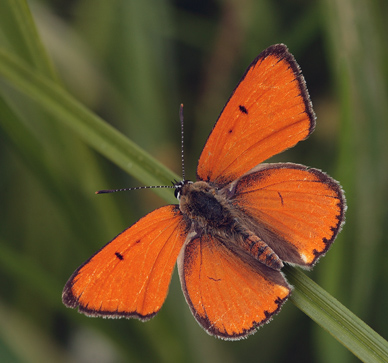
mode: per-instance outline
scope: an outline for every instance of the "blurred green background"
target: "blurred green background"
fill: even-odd
[[[207,137],[225,102],[249,63],[269,45],[281,42],[287,45],[302,68],[317,116],[317,129],[309,139],[273,160],[301,163],[324,170],[342,183],[348,201],[347,222],[339,237],[325,258],[308,275],[384,337],[388,337],[388,202],[388,24],[388,2],[384,0],[257,1],[59,0],[14,1],[12,5],[28,11],[28,4],[41,41],[39,51],[29,49],[25,40],[34,24],[15,18],[9,0],[0,0],[0,48],[29,64],[39,73],[61,84],[78,100],[168,167],[180,175],[180,150],[179,105],[184,102],[186,176],[194,179],[197,159]],[[0,77],[0,183],[1,187],[0,232],[0,362],[224,362],[353,362],[358,360],[289,301],[274,320],[248,339],[236,342],[225,342],[209,336],[195,322],[181,293],[178,277],[174,274],[167,300],[159,314],[150,321],[91,319],[64,307],[61,302],[62,288],[72,272],[94,252],[137,219],[165,202],[149,190],[97,196],[93,193],[100,189],[138,186],[143,184],[86,145],[78,135]],[[33,58],[46,52],[49,58]]]

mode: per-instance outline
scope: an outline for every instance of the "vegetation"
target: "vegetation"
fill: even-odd
[[[388,3],[379,0],[261,1],[241,2],[232,0],[214,2],[110,0],[45,1],[1,0],[0,5],[0,139],[1,206],[0,255],[0,360],[14,362],[92,361],[231,362],[251,361],[270,362],[355,362],[359,359],[370,362],[388,361],[387,342],[379,336],[388,337],[388,246],[386,221],[388,216],[388,45],[386,40]],[[317,116],[317,129],[308,140],[278,156],[274,160],[297,162],[324,170],[340,182],[345,190],[348,204],[346,225],[327,255],[310,273],[287,267],[286,276],[295,287],[293,297],[271,323],[246,340],[227,342],[210,337],[197,325],[185,302],[175,272],[167,300],[160,313],[146,324],[137,321],[92,319],[65,308],[61,301],[62,288],[73,271],[94,252],[141,216],[166,202],[175,203],[171,190],[138,191],[113,195],[94,195],[95,190],[143,185],[168,184],[180,174],[180,150],[179,104],[184,102],[186,170],[187,177],[194,179],[196,163],[207,136],[236,83],[254,57],[270,44],[286,43],[303,70]]]

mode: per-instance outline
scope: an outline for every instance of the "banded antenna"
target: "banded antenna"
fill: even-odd
[[[174,181],[171,186],[159,186],[161,185],[153,186],[144,186],[127,188],[111,189],[107,189],[96,191],[95,194],[116,193],[114,192],[130,191],[135,190],[148,189],[165,188],[174,189],[181,188],[182,184],[182,182]],[[185,181],[185,177],[184,154],[184,125],[183,108],[183,104],[180,105],[179,115],[181,127],[181,154],[182,176],[182,181]]]

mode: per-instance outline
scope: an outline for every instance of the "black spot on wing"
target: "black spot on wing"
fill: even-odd
[[[239,108],[242,113],[247,114],[248,114],[248,111],[244,105],[239,105]]]
[[[118,252],[115,252],[116,257],[120,260],[123,260],[124,259],[123,255]]]

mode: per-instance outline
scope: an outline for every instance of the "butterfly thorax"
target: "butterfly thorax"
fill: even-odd
[[[259,237],[247,227],[237,211],[226,197],[217,189],[206,182],[202,181],[196,182],[182,182],[179,192],[180,210],[190,223],[198,238],[204,234],[209,234],[217,238],[232,249],[236,249],[253,257],[268,266],[276,270],[280,270],[283,266],[282,262],[273,250]]]
[[[194,183],[184,183],[181,189],[179,198],[181,211],[184,215],[204,229],[213,228],[223,228],[232,227],[235,223],[235,222],[227,202],[224,198],[220,196],[217,189],[213,187],[208,183],[203,181],[199,181]]]

